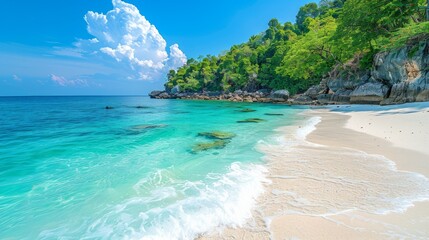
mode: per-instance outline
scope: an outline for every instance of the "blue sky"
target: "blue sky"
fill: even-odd
[[[206,1],[187,0],[175,1],[147,0],[105,0],[77,0],[69,1],[47,0],[8,0],[3,3],[0,12],[0,82],[0,95],[112,95],[145,94],[151,90],[161,88],[165,80],[165,69],[180,66],[188,58],[209,54],[216,55],[233,45],[246,41],[250,36],[266,30],[267,22],[272,18],[278,18],[281,22],[290,21],[294,22],[299,7],[311,1],[263,0],[228,0]]]

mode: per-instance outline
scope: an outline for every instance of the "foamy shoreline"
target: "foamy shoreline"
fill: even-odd
[[[425,147],[425,139],[429,139],[429,104],[423,105],[413,104],[387,108],[367,106],[343,106],[329,110],[323,109],[310,110],[306,114],[308,118],[306,126],[287,127],[280,129],[281,137],[278,145],[262,145],[260,149],[267,154],[268,178],[273,183],[266,186],[266,192],[261,196],[252,221],[241,229],[226,229],[220,233],[213,233],[203,238],[212,239],[289,239],[293,238],[304,239],[388,239],[427,239],[429,235],[429,201],[429,147]]]

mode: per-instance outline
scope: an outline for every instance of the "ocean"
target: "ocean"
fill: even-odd
[[[192,239],[205,232],[213,230],[220,226],[242,226],[250,216],[257,196],[262,193],[267,182],[264,155],[256,146],[276,141],[276,128],[300,123],[305,118],[300,114],[307,108],[269,104],[165,100],[153,100],[146,97],[119,97],[1,97],[0,103],[0,239]],[[211,132],[225,132],[214,136]],[[114,109],[105,109],[109,105]]]

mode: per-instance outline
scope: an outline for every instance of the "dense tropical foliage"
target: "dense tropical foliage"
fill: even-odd
[[[283,24],[275,19],[269,21],[267,30],[250,38],[246,43],[234,46],[227,52],[218,56],[211,56],[201,57],[197,60],[189,59],[186,65],[176,71],[171,70],[168,75],[167,89],[171,89],[175,86],[180,86],[180,90],[189,92],[202,91],[223,91],[269,89],[288,89],[292,94],[304,91],[310,86],[318,82],[335,68],[341,67],[352,59],[360,59],[360,68],[368,68],[375,53],[404,44],[409,37],[423,33],[429,33],[429,24],[425,20],[425,11],[427,0],[323,0],[319,4],[313,3],[307,4],[301,8],[296,17],[296,24],[288,22]]]

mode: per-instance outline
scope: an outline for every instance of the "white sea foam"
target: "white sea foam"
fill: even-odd
[[[260,141],[257,148],[260,152],[267,153],[273,153],[277,148],[281,146],[284,151],[288,151],[292,150],[292,147],[305,144],[310,145],[316,146],[320,146],[320,145],[312,143],[306,141],[308,135],[315,130],[317,125],[321,122],[321,117],[316,116],[314,117],[308,118],[303,121],[298,123],[294,125],[282,127],[275,130],[281,134],[274,136],[274,143],[268,143],[264,141]],[[269,149],[275,150],[273,152]]]
[[[316,127],[321,121],[321,117],[313,117],[309,119],[308,119],[306,123],[305,122],[304,127],[299,128],[296,132],[296,139],[303,141],[306,140],[307,136],[316,129]]]
[[[188,181],[171,184],[172,180],[167,180],[169,186],[158,188],[150,192],[149,196],[128,199],[121,204],[113,207],[111,211],[93,223],[88,229],[85,237],[93,238],[112,239],[110,238],[159,240],[168,239],[193,239],[202,234],[222,226],[235,227],[243,226],[250,217],[256,202],[256,198],[264,191],[264,183],[268,182],[265,176],[267,170],[262,165],[233,163],[228,173],[224,174],[210,174],[204,182],[212,182],[204,185],[202,181],[192,182]],[[160,182],[162,172],[158,172],[152,176],[156,179],[144,179],[136,187],[144,185],[144,181]],[[152,204],[159,207],[146,207]]]

